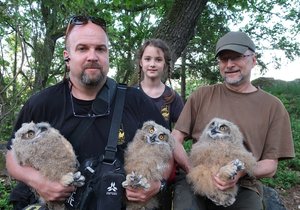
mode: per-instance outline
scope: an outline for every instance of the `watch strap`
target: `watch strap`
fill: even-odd
[[[160,193],[165,191],[167,187],[167,180],[163,179],[159,181],[161,182],[161,183],[159,191]]]

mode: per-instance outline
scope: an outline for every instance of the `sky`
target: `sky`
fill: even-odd
[[[260,52],[262,56],[261,60],[267,63],[271,63],[268,66],[269,70],[264,74],[262,75],[257,67],[252,70],[251,80],[255,79],[259,77],[273,77],[271,78],[287,81],[291,81],[296,79],[300,79],[300,57],[297,58],[293,61],[288,60],[285,56],[283,51],[269,50],[268,51]],[[279,57],[281,61],[281,67],[280,69],[276,69],[272,63],[272,57],[275,57],[273,56]]]
[[[300,79],[300,58],[299,58],[295,60],[295,61],[284,64],[282,66],[280,69],[276,69],[271,67],[270,70],[263,75],[259,72],[258,68],[254,68],[252,71],[251,79],[255,79],[259,77],[273,77],[271,78],[287,81],[291,81],[296,79]]]

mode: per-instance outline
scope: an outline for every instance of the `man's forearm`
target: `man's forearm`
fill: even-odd
[[[175,140],[175,146],[173,154],[174,156],[175,161],[179,164],[180,167],[188,173],[190,168],[190,165],[188,156],[183,146],[184,139],[186,135],[182,132],[178,130],[174,129],[171,133]]]
[[[262,160],[258,161],[254,170],[254,174],[253,175],[257,178],[272,177],[275,175],[277,169],[278,161],[279,160],[269,159],[264,159],[266,160]]]
[[[188,156],[182,144],[178,142],[176,142],[174,152],[173,151],[175,161],[177,162],[182,169],[186,171],[186,173],[188,173],[190,169],[190,165]]]

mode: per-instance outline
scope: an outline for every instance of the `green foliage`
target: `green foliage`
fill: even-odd
[[[6,141],[10,136],[15,119],[24,102],[35,92],[61,80],[64,72],[64,63],[62,57],[64,46],[62,40],[69,17],[75,14],[88,14],[93,16],[102,17],[107,20],[111,47],[110,52],[110,60],[111,68],[117,69],[116,79],[120,82],[130,82],[135,68],[135,54],[138,48],[144,40],[152,37],[155,30],[159,24],[167,15],[173,4],[181,1],[166,0],[162,1],[130,0],[106,0],[100,1],[86,0],[62,1],[43,0],[19,1],[1,0],[0,5],[0,121],[1,141]],[[256,0],[250,1],[210,0],[205,6],[194,32],[194,37],[186,48],[186,60],[187,96],[199,86],[220,81],[220,74],[215,64],[214,49],[218,38],[231,29],[246,31],[254,40],[258,49],[258,63],[262,72],[266,66],[260,59],[260,49],[275,49],[284,50],[287,58],[291,60],[300,55],[299,35],[300,29],[300,18],[298,8],[300,8],[300,0]],[[283,185],[285,181],[299,183],[294,173],[299,173],[300,129],[299,117],[300,113],[300,92],[299,81],[292,84],[283,83],[273,86],[266,86],[266,90],[280,98],[286,107],[291,116],[292,127],[296,153],[296,158],[280,162],[276,178],[266,182],[273,182],[277,186]],[[170,37],[174,37],[173,43],[180,43],[182,37],[172,34],[166,34]],[[185,145],[189,151],[191,145],[191,140]],[[272,42],[266,45],[266,40],[272,40]],[[280,58],[274,58],[274,62],[278,62]],[[175,25],[171,21],[168,25]],[[176,70],[180,71],[180,64]],[[164,31],[162,27],[158,29]],[[181,28],[176,28],[177,32]]]
[[[12,187],[16,184],[13,182],[8,184],[5,180],[1,179],[0,180],[0,209],[5,210],[11,210],[13,206],[8,204],[9,199],[9,195],[12,189]]]
[[[299,172],[289,170],[280,163],[275,177],[271,179],[270,178],[266,178],[262,179],[262,182],[268,186],[272,187],[273,188],[284,189],[288,189],[296,185],[299,185],[300,183]]]
[[[5,163],[6,161],[5,156],[1,151],[0,153],[0,171],[3,171],[5,168]]]
[[[193,91],[195,91],[198,87],[202,86],[207,85],[210,83],[206,81],[208,80],[202,79],[198,79],[193,76],[189,76],[187,79],[186,92],[186,100],[190,95]]]
[[[184,147],[187,153],[189,153],[191,150],[193,142],[190,138],[189,140],[185,140],[183,144]]]
[[[292,117],[298,118],[299,120],[300,112],[300,108],[299,110],[300,102],[299,104],[300,98],[300,80],[294,80],[296,81],[286,82],[284,81],[270,82],[270,84],[263,87],[263,89],[276,96],[281,100]]]

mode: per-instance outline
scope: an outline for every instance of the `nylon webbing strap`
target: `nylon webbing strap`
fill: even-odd
[[[78,125],[74,130],[68,139],[72,141],[73,148],[76,149],[79,147],[81,137],[85,134],[90,127],[92,125],[96,118],[83,118]],[[107,80],[104,86],[100,92],[97,96],[98,97],[102,99],[107,100],[107,94],[108,90],[110,92],[110,96],[109,101],[106,101],[111,104],[114,96],[115,96],[116,88],[117,85],[115,81],[110,78],[107,78]]]
[[[122,119],[125,97],[127,86],[123,84],[118,84],[117,89],[115,105],[112,118],[111,126],[109,134],[107,146],[106,145],[103,161],[106,162],[112,163],[115,159],[115,155],[117,151],[117,142],[121,119]]]

